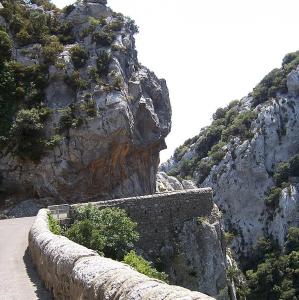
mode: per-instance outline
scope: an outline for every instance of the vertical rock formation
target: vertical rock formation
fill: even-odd
[[[235,235],[233,247],[239,256],[250,256],[259,238],[268,237],[278,241],[279,245],[283,248],[288,228],[299,226],[298,168],[297,163],[299,151],[299,84],[298,51],[287,55],[284,59],[281,69],[273,69],[250,94],[239,101],[234,101],[225,108],[219,108],[213,116],[214,122],[197,136],[188,140],[177,149],[173,157],[161,167],[163,171],[183,177],[187,175],[192,176],[199,187],[212,187],[215,193],[214,198],[217,205],[223,211],[226,230]],[[289,164],[293,157],[293,167]]]
[[[98,199],[137,195],[150,194],[155,192],[155,182],[160,150],[166,148],[164,139],[171,129],[171,110],[167,86],[165,80],[160,80],[150,71],[138,62],[134,38],[137,28],[132,20],[114,12],[106,6],[106,1],[80,1],[70,6],[62,13],[48,11],[41,7],[20,1],[19,5],[28,11],[38,10],[42,15],[56,15],[55,21],[67,31],[68,39],[57,53],[58,58],[47,63],[46,82],[43,92],[43,105],[50,109],[50,114],[44,126],[43,134],[48,141],[59,135],[53,149],[44,151],[43,155],[37,160],[33,161],[15,154],[16,145],[13,144],[9,150],[5,149],[0,161],[0,171],[2,175],[2,187],[7,190],[13,185],[15,192],[19,186],[21,193],[33,194],[41,197],[50,196],[66,201],[81,201],[86,198]],[[45,46],[37,42],[24,46],[16,39],[12,30],[7,29],[14,46],[12,58],[27,66],[46,63]],[[5,20],[8,29],[10,20]]]

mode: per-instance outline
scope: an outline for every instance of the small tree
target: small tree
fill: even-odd
[[[106,51],[101,51],[96,62],[97,66],[97,71],[100,76],[105,76],[107,75],[109,70],[109,66],[111,58],[110,54]]]
[[[125,211],[119,208],[110,208],[98,209],[90,206],[77,210],[75,219],[77,220],[66,233],[67,237],[74,241],[82,244],[101,253],[110,258],[119,260],[123,259],[124,255],[134,248],[134,244],[139,238],[139,233],[136,231],[137,223],[133,222],[127,215]]]
[[[0,63],[3,61],[10,59],[11,55],[12,47],[12,42],[8,34],[5,32],[1,30],[0,31]]]
[[[287,253],[291,253],[293,251],[299,251],[299,228],[297,227],[290,227],[288,231],[286,245],[286,249]]]
[[[70,49],[70,50],[72,61],[76,69],[80,68],[84,66],[88,57],[87,51],[82,46],[78,45],[75,46]]]
[[[44,128],[44,124],[51,112],[50,109],[45,107],[46,108],[41,108],[23,109],[18,112],[16,119],[11,129],[11,137],[14,142],[15,147],[14,151],[17,156],[24,159],[28,158],[34,161],[39,160],[43,154],[45,150]]]

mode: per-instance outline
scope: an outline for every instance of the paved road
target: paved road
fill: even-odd
[[[34,268],[32,265],[27,248],[28,242],[28,232],[33,222],[34,218],[21,218],[17,219],[0,220],[0,300],[30,300],[35,299],[50,300],[51,298],[48,292],[44,289]]]

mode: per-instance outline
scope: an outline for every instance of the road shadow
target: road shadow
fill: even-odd
[[[50,292],[46,289],[44,285],[40,279],[35,267],[34,266],[31,259],[30,253],[28,247],[27,248],[24,254],[23,259],[25,266],[27,274],[35,288],[35,292],[37,299],[46,300],[53,300],[53,297],[52,297]]]

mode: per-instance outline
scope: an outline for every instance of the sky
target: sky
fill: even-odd
[[[225,107],[231,100],[240,99],[247,95],[264,76],[273,69],[281,66],[281,62],[285,54],[299,50],[299,20],[298,16],[299,4],[298,0],[183,0],[108,0],[108,5],[115,11],[120,12],[133,18],[139,27],[139,33],[136,37],[136,45],[139,61],[144,65],[156,73],[158,77],[166,79],[168,85],[172,107],[172,130],[166,140],[169,149],[161,151],[161,163],[169,158],[177,147],[182,144],[185,140],[198,134],[201,128],[210,124],[213,112],[219,107]],[[70,0],[52,0],[60,8],[74,2]]]

